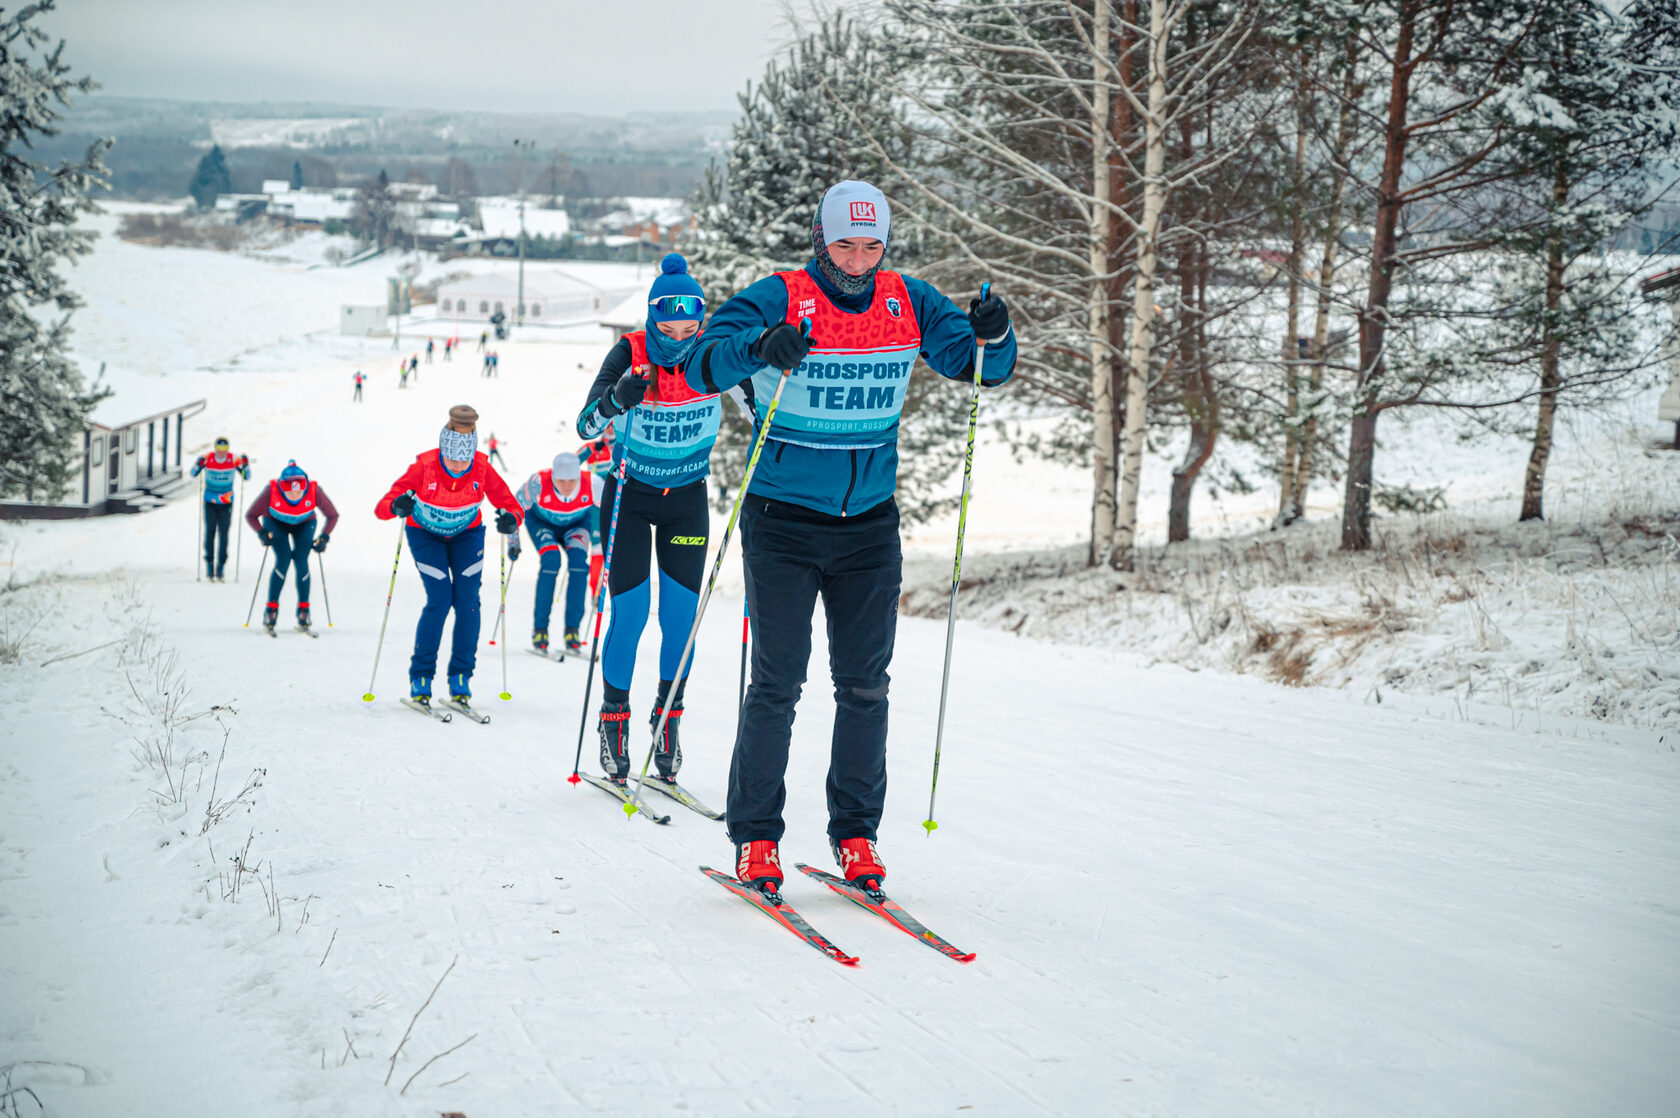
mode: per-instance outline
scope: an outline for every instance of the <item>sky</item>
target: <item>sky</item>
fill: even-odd
[[[568,111],[609,114],[663,109],[734,110],[736,94],[791,37],[782,0],[281,0],[257,5],[238,0],[59,0],[58,9],[38,20],[46,31],[67,41],[66,56],[76,74],[92,74],[105,94],[193,100],[350,102],[391,107],[494,111]]]

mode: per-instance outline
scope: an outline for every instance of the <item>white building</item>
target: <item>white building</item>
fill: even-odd
[[[340,320],[340,335],[365,336],[385,333],[387,329],[387,307],[383,305],[341,305]]]
[[[625,288],[605,289],[570,275],[549,269],[527,271],[525,290],[525,323],[552,324],[594,321],[625,297]],[[499,311],[510,321],[518,321],[518,280],[515,274],[491,273],[462,279],[442,286],[438,291],[437,312],[440,317],[488,320]]]
[[[517,200],[496,197],[480,199],[477,204],[484,235],[493,237],[516,238],[520,231],[520,208]],[[524,204],[524,225],[527,236],[534,237],[561,238],[570,232],[570,219],[564,210],[541,209],[535,200],[529,199]]]

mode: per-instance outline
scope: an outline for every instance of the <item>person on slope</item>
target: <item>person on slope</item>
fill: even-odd
[[[583,470],[595,475],[596,486],[599,490],[612,470],[613,452],[613,427],[609,424],[600,436],[581,445],[577,451]],[[598,547],[590,560],[589,592],[592,597],[598,593],[604,558],[602,550]],[[604,539],[605,528],[601,522],[601,508],[597,503],[594,518],[597,539]]]
[[[615,473],[606,480],[600,500],[603,538],[613,536],[607,579],[614,609],[602,649],[603,698],[599,726],[601,764],[608,776],[623,784],[629,772],[630,689],[636,651],[648,614],[650,539],[659,571],[660,679],[650,724],[656,725],[669,704],[664,733],[654,752],[659,777],[673,783],[682,759],[677,737],[686,679],[674,679],[697,606],[708,545],[707,484],[710,451],[722,416],[718,393],[693,391],[678,371],[698,342],[704,313],[704,294],[679,253],[667,254],[650,289],[646,328],[625,335],[608,353],[576,424],[580,437],[594,441],[612,424]],[[615,535],[609,524],[621,471],[624,477]]]
[[[500,452],[500,442],[492,431],[488,437],[486,451],[487,458],[494,464],[498,464],[504,471],[508,466]]]
[[[274,561],[262,626],[272,634],[277,622],[280,593],[285,583],[288,565],[294,570],[297,597],[296,618],[299,630],[310,629],[310,586],[309,551],[323,552],[340,517],[327,493],[292,460],[247,509],[244,519],[266,547],[273,549]],[[327,518],[319,537],[316,533],[316,509]]]
[[[406,389],[409,375],[407,360],[399,360],[399,388]]]
[[[425,348],[426,362],[429,364],[433,362],[435,344],[434,340],[429,337]]]
[[[751,678],[732,759],[726,814],[740,880],[758,888],[779,888],[782,878],[778,852],[792,722],[810,658],[813,611],[819,594],[824,602],[836,706],[827,789],[830,846],[848,881],[879,884],[886,875],[876,845],[886,786],[889,666],[894,643],[902,563],[896,490],[898,424],[912,367],[919,354],[941,377],[972,378],[977,338],[987,339],[983,384],[997,386],[1010,378],[1017,353],[1006,306],[998,296],[972,300],[967,316],[930,284],[880,268],[891,230],[888,201],[872,184],[846,180],[825,191],[812,223],[813,258],[802,270],[775,274],[750,285],[713,313],[704,338],[683,369],[692,389],[710,394],[743,385],[761,425],[783,370],[792,370],[745,499],[740,519],[746,591],[754,632]]]
[[[582,643],[579,631],[585,609],[586,577],[592,550],[599,545],[595,514],[599,490],[593,474],[582,472],[577,454],[562,452],[554,456],[551,467],[532,475],[514,495],[526,513],[525,527],[539,555],[539,573],[536,586],[532,641],[534,649],[546,655],[549,645],[548,629],[559,569],[563,558],[569,570],[564,620],[564,645],[566,653],[579,653]]]
[[[479,601],[484,562],[484,526],[478,506],[487,498],[498,511],[495,524],[500,534],[513,535],[523,519],[523,512],[506,483],[477,449],[476,411],[468,405],[452,407],[436,448],[422,452],[376,504],[375,515],[382,520],[406,518],[406,537],[426,594],[409,669],[412,698],[429,706],[444,622],[452,608],[455,616],[447,680],[451,702],[468,702],[481,620]]]
[[[457,339],[452,336],[445,340],[443,355],[444,362],[448,363],[452,361],[452,355]]]
[[[366,378],[360,370],[355,372],[353,380],[354,386],[354,391],[353,402],[361,402],[363,397],[363,386]]]
[[[221,436],[215,440],[211,455],[197,457],[190,476],[203,474],[204,540],[206,575],[211,581],[225,582],[225,569],[231,524],[235,475],[250,480],[249,460],[245,455],[231,456],[229,439]]]

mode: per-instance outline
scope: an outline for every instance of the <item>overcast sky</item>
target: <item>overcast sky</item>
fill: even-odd
[[[638,110],[735,108],[735,95],[789,37],[781,0],[269,0],[61,0],[56,11],[39,19],[40,27],[67,40],[66,57],[76,74],[90,73],[108,94],[196,100],[340,101],[388,106],[501,111],[533,110],[614,113]]]

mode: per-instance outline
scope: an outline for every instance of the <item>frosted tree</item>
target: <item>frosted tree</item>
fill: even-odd
[[[1535,373],[1536,407],[1520,520],[1542,519],[1544,482],[1556,413],[1564,401],[1595,402],[1619,387],[1637,386],[1637,373],[1659,362],[1655,347],[1641,343],[1636,326],[1639,313],[1631,279],[1604,250],[1631,221],[1649,209],[1667,162],[1680,145],[1680,8],[1661,4],[1625,5],[1604,0],[1550,0],[1524,54],[1524,81],[1510,89],[1504,104],[1515,125],[1508,157],[1528,172],[1518,183],[1531,203],[1533,218],[1503,241],[1519,254],[1503,287],[1517,296],[1498,318],[1492,353],[1507,364],[1517,361]]]
[[[62,40],[49,48],[49,37],[31,21],[54,6],[49,0],[0,17],[0,492],[50,500],[61,497],[74,460],[74,437],[82,433],[88,412],[103,394],[86,390],[78,370],[66,355],[70,314],[81,302],[60,275],[61,266],[90,252],[95,234],[75,227],[79,216],[97,211],[92,193],[109,185],[102,158],[112,142],[106,138],[90,145],[81,161],[62,161],[54,168],[30,158],[33,138],[56,135],[56,126],[75,95],[97,88],[89,77],[71,78]]]

